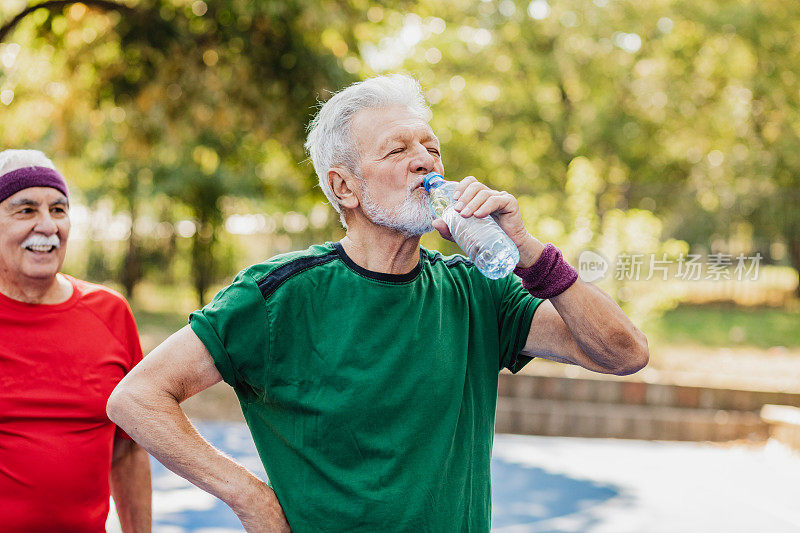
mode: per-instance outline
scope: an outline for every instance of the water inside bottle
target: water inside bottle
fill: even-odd
[[[448,225],[453,233],[457,243],[471,259],[477,268],[487,277],[491,279],[498,279],[509,275],[519,262],[519,252],[510,240],[494,222],[490,217],[465,219],[449,205],[443,213],[442,218]],[[458,227],[464,224],[471,225],[471,231],[467,232],[468,238],[464,237],[462,232],[458,231]]]
[[[476,258],[474,262],[477,268],[489,279],[497,279],[502,278],[510,274],[514,269],[519,261],[518,253],[516,254],[506,248],[503,248],[495,253],[489,250],[485,250]]]

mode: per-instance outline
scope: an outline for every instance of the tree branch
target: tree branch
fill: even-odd
[[[0,42],[3,42],[5,38],[23,18],[37,10],[43,8],[53,11],[77,3],[81,3],[89,7],[93,7],[108,11],[116,11],[124,13],[133,13],[134,9],[126,5],[121,4],[108,0],[49,0],[38,4],[27,7],[8,22],[3,25],[0,29]]]

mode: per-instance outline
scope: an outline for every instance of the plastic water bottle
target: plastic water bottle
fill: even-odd
[[[500,227],[491,216],[480,218],[472,216],[464,218],[453,207],[455,203],[453,196],[456,186],[455,182],[445,180],[440,174],[432,172],[423,177],[423,185],[430,196],[431,209],[435,215],[446,223],[456,242],[476,266],[487,278],[498,279],[506,276],[512,272],[519,262],[519,250],[510,238]]]

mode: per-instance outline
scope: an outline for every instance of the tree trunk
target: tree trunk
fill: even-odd
[[[120,274],[120,279],[126,298],[131,299],[136,285],[142,276],[142,269],[140,249],[139,243],[135,233],[135,228],[138,215],[138,184],[137,177],[132,173],[128,173],[128,181],[123,191],[128,204],[128,210],[130,215],[131,221],[130,235],[128,241],[128,245],[123,262]]]
[[[214,267],[213,249],[215,232],[213,224],[208,220],[201,219],[194,237],[192,251],[192,268],[195,288],[197,295],[200,308],[206,304],[206,293],[213,279]]]
[[[133,293],[136,285],[141,278],[142,270],[138,243],[133,230],[133,223],[135,219],[132,216],[132,225],[130,237],[128,241],[128,245],[121,272],[121,281],[126,298],[129,300],[133,297]]]
[[[789,256],[789,260],[792,267],[800,274],[800,235],[795,234],[788,237],[787,245]],[[795,295],[800,297],[800,282],[795,289]]]

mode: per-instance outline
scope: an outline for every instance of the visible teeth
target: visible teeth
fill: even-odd
[[[48,252],[52,251],[55,247],[51,245],[31,245],[26,248],[32,251],[39,252]]]

